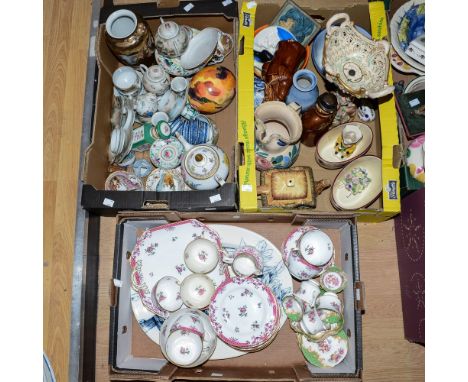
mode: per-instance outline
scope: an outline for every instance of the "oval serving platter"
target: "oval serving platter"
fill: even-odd
[[[317,163],[322,167],[329,169],[336,169],[341,168],[360,157],[366,154],[372,145],[373,137],[372,129],[367,125],[360,122],[354,121],[348,123],[342,124],[330,130],[319,139],[315,153]],[[343,130],[348,125],[353,125],[359,128],[363,136],[361,140],[356,145],[354,152],[345,159],[340,158],[339,154],[335,154],[335,147],[337,143],[337,139],[341,135]]]
[[[367,207],[371,204],[378,198],[382,191],[382,163],[381,159],[375,156],[363,156],[350,163],[345,167],[341,171],[334,180],[330,196],[332,205],[338,210],[354,210]]]

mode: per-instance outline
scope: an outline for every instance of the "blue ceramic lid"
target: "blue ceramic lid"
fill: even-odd
[[[133,169],[135,174],[136,175],[141,178],[141,177],[145,177],[149,175],[152,171],[154,169],[152,165],[148,160],[144,159],[140,159],[136,161],[135,161],[133,165]]]

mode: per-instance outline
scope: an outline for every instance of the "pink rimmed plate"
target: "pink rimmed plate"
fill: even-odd
[[[266,343],[276,334],[280,320],[280,311],[278,302],[270,288],[257,279],[235,277],[222,283],[217,289],[212,298],[209,310],[209,317],[212,325],[219,338],[232,347],[249,350],[257,348]]]
[[[185,247],[193,240],[201,237],[214,242],[221,251],[221,241],[217,233],[202,223],[194,219],[159,226],[145,231],[139,238],[133,250],[130,260],[130,265],[132,269],[132,286],[137,292],[144,306],[153,313],[164,318],[168,317],[168,312],[161,309],[151,298],[151,291],[158,280],[165,276],[173,276],[181,282],[184,278],[192,273],[186,266],[183,258]],[[220,260],[214,270],[207,274],[213,281],[216,287],[220,285],[228,274],[226,268]]]

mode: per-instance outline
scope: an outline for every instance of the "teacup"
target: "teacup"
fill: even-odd
[[[343,309],[343,307],[341,301],[337,295],[335,293],[331,292],[325,292],[325,293],[317,298],[316,303],[316,308],[319,309],[325,309],[334,311],[338,313],[342,313]]]
[[[317,298],[321,292],[319,283],[314,280],[307,280],[301,282],[300,288],[295,294],[298,298],[311,305],[314,306]]]
[[[121,92],[124,94],[133,94],[140,91],[142,86],[142,81],[136,70],[128,66],[123,66],[114,71],[112,78],[114,86]]]
[[[178,280],[174,277],[170,276],[165,276],[159,280],[156,284],[153,289],[152,297],[155,302],[163,309],[168,312],[172,312],[177,310],[181,307],[183,302],[181,296],[181,287]]]
[[[305,333],[313,335],[323,331],[327,329],[326,328],[321,319],[315,307],[310,308],[303,316],[300,322],[300,327]]]
[[[308,280],[320,274],[322,267],[318,267],[308,263],[304,259],[300,253],[296,251],[291,251],[288,257],[287,262],[287,266],[289,271],[293,276],[299,280]]]
[[[203,339],[205,330],[202,322],[200,318],[195,315],[190,313],[187,313],[180,316],[173,324],[170,329],[170,333],[173,333],[174,331],[181,330],[190,332],[194,333],[198,335]]]
[[[184,279],[181,285],[181,297],[184,304],[191,308],[198,309],[202,309],[207,307],[210,303],[211,298],[215,291],[215,287],[213,281],[209,277],[204,274],[191,274]]]
[[[263,268],[263,259],[259,251],[255,248],[251,246],[242,246],[235,251],[231,254],[225,253],[223,257],[225,263],[232,264],[232,268],[235,273],[239,276],[249,277],[255,275],[261,275]]]
[[[215,268],[218,263],[219,259],[219,253],[216,244],[209,240],[204,238],[197,238],[188,244],[184,252],[184,259],[185,263],[190,270],[195,273],[209,273]]]
[[[183,77],[176,77],[174,78],[173,78],[170,84],[171,89],[175,92],[178,93],[184,93],[187,89],[189,83],[187,79]]]
[[[183,330],[177,330],[168,335],[165,350],[168,360],[177,365],[182,367],[191,365],[193,363],[199,358],[203,350],[203,343],[201,337],[195,333]]]
[[[334,247],[329,235],[318,229],[313,229],[303,233],[296,243],[296,248],[292,249],[293,252],[299,252],[304,259],[304,260],[313,265],[319,267],[328,263],[332,258],[334,254]]]
[[[159,112],[155,112],[151,118],[151,121],[152,125],[156,127],[157,125],[160,121],[169,122],[169,117],[166,112],[157,111]]]
[[[283,297],[282,304],[283,309],[289,320],[297,322],[301,320],[306,309],[306,307],[303,300],[300,299],[294,295],[291,295]]]

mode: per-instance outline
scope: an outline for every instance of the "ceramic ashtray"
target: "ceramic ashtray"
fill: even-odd
[[[370,148],[373,140],[373,133],[370,127],[364,123],[356,122],[349,122],[338,126],[330,130],[319,139],[315,153],[317,163],[322,167],[329,169],[335,169],[343,167],[354,160],[366,154]],[[355,142],[351,141],[347,142],[347,134],[350,135],[354,134],[357,137],[361,137]]]
[[[345,272],[337,266],[330,266],[320,277],[320,285],[325,291],[337,293],[343,291],[346,286],[347,282],[347,278]]]
[[[382,191],[382,162],[380,158],[373,156],[364,156],[353,161],[343,168],[334,181],[330,195],[332,205],[338,210],[354,210],[367,207],[371,204],[378,198]]]

